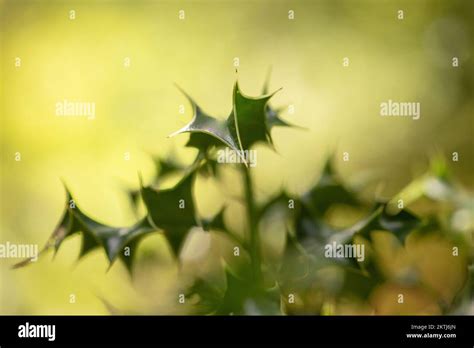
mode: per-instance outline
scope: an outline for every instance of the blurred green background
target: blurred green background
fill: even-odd
[[[277,152],[259,146],[257,167],[253,170],[259,198],[270,196],[283,186],[297,195],[313,184],[328,153],[335,151],[337,170],[352,183],[365,182],[367,197],[390,197],[426,168],[431,154],[442,152],[449,159],[453,150],[459,153],[460,161],[450,164],[455,175],[466,187],[473,189],[474,41],[474,3],[468,0],[422,1],[331,0],[313,1],[47,1],[2,0],[0,6],[1,121],[0,126],[0,242],[44,244],[57,222],[63,209],[65,196],[60,177],[68,183],[80,207],[98,220],[113,225],[129,225],[136,219],[123,189],[138,187],[138,172],[149,182],[155,169],[150,154],[166,156],[170,152],[184,162],[192,160],[194,150],[183,148],[188,136],[167,139],[167,135],[184,126],[191,117],[191,108],[173,83],[183,87],[210,115],[227,116],[231,107],[232,85],[237,77],[245,94],[259,95],[268,69],[272,68],[270,89],[284,88],[272,100],[272,106],[294,106],[294,113],[283,112],[285,119],[308,130],[276,129],[273,134]],[[177,268],[160,234],[146,238],[140,257],[145,260],[131,282],[123,266],[116,264],[107,272],[107,259],[98,251],[76,263],[80,241],[77,237],[63,245],[53,263],[49,255],[25,269],[10,271],[11,260],[0,259],[0,314],[102,314],[108,312],[100,297],[119,307],[132,308],[141,313],[181,313],[176,304]],[[214,261],[228,245],[217,237],[200,236],[198,231],[188,245],[189,275],[215,268]],[[200,213],[207,216],[218,210],[227,196],[239,191],[231,172],[221,184],[201,178],[197,183],[196,199]],[[387,100],[421,102],[421,119],[380,117],[379,104]],[[65,100],[96,103],[96,119],[55,116],[56,103]],[[436,265],[439,285],[447,281],[443,274],[451,274],[453,284],[459,284],[456,265],[440,262]],[[236,230],[242,224],[238,206],[225,216]],[[442,248],[444,241],[427,241],[423,247]],[[201,257],[208,248],[214,250],[214,260]],[[395,290],[387,286],[375,295],[381,297]],[[350,161],[342,162],[342,152],[350,152]],[[241,62],[236,76],[234,62],[236,56]],[[452,57],[459,57],[459,67],[452,67]],[[341,65],[345,56],[351,60],[348,68]],[[397,19],[397,10],[404,10],[404,20]],[[180,9],[185,11],[185,20],[178,19]],[[294,20],[287,19],[289,10],[294,10]],[[15,152],[21,152],[21,161],[15,161]],[[76,296],[76,303],[69,303],[71,293]],[[21,66],[15,66],[15,58],[21,58]],[[124,160],[124,152],[130,152],[130,160]],[[71,9],[75,11],[75,20],[69,18]],[[180,104],[185,106],[184,114],[179,113]],[[128,56],[130,67],[123,65]]]

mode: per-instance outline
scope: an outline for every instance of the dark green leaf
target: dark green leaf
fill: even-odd
[[[143,200],[146,206],[154,226],[162,229],[175,255],[178,255],[183,242],[190,228],[194,226],[199,226],[196,216],[196,211],[192,191],[196,170],[192,170],[187,174],[173,187],[169,189],[157,190],[150,186],[142,187],[141,191]]]
[[[154,157],[153,160],[155,165],[156,171],[155,177],[153,180],[153,184],[158,184],[161,180],[168,176],[184,171],[185,167],[181,164],[176,161],[173,156],[170,156],[166,158],[158,157]],[[133,207],[137,208],[138,203],[140,196],[140,190],[128,190],[128,195]]]
[[[256,286],[256,283],[248,279],[238,277],[228,270],[226,272],[226,290],[223,298],[215,314],[224,315],[245,315],[280,314],[279,305],[279,293],[273,289],[263,289]]]
[[[121,253],[126,245],[137,243],[142,236],[157,230],[150,223],[147,217],[143,218],[131,227],[114,227],[103,224],[91,218],[82,212],[73,199],[69,191],[66,188],[67,194],[66,208],[61,221],[47,242],[42,252],[54,247],[56,252],[64,240],[75,233],[82,232],[82,243],[79,258],[98,248],[104,249],[111,265]],[[22,266],[28,263],[24,261],[16,266]],[[131,260],[129,260],[129,266],[131,269]],[[121,257],[125,261],[127,260]]]
[[[336,204],[342,204],[354,206],[361,205],[355,193],[346,187],[336,174],[333,168],[332,161],[332,157],[329,157],[326,162],[319,180],[317,184],[301,198],[303,203],[311,213],[312,215],[320,217],[324,215],[331,205]]]
[[[212,229],[214,230],[227,231],[227,229],[225,225],[224,218],[225,207],[219,211],[216,215],[209,219],[202,219],[202,226],[205,231],[208,231]]]
[[[187,146],[196,147],[202,152],[206,153],[211,147],[225,145],[236,151],[239,156],[242,156],[241,151],[247,150],[253,145],[258,142],[270,144],[269,131],[267,124],[266,105],[273,94],[269,94],[258,97],[250,97],[243,94],[236,81],[233,91],[233,105],[231,113],[226,120],[221,120],[208,115],[204,112],[190,96],[183,92],[191,104],[193,109],[193,117],[190,123],[170,136],[183,133],[191,133]]]
[[[198,148],[200,151],[205,153],[211,147],[216,146],[225,145],[236,151],[240,149],[238,142],[238,140],[230,131],[227,120],[221,120],[207,115],[187,93],[180,89],[192,106],[193,113],[193,117],[190,123],[170,136],[188,132],[192,134],[186,146]],[[233,118],[232,113],[230,118]]]
[[[265,109],[268,101],[275,93],[265,95],[258,97],[250,97],[243,94],[239,87],[237,81],[234,86],[233,95],[233,112],[227,121],[231,132],[237,136],[242,150],[248,150],[254,144],[258,142],[269,143],[268,134],[269,134],[266,122],[266,118]]]
[[[375,210],[365,219],[357,223],[353,226],[343,231],[337,233],[332,239],[337,240],[341,242],[350,241],[354,235],[358,234],[370,241],[371,239],[371,232],[375,230],[383,230],[392,232],[397,239],[403,244],[408,234],[417,228],[421,226],[421,220],[416,216],[404,209],[394,214],[390,214],[387,210],[387,204],[382,204],[377,206]]]
[[[289,123],[281,118],[279,114],[284,108],[273,108],[268,102],[265,108],[265,111],[267,128],[267,132],[271,142],[271,132],[272,128],[276,126],[285,127],[295,127],[302,128],[293,124]],[[263,95],[267,95],[269,92],[269,87],[270,71],[269,71],[265,80],[262,92]]]

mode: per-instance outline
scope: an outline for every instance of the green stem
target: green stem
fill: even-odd
[[[249,244],[251,260],[253,276],[255,281],[259,284],[261,283],[263,279],[261,267],[261,257],[260,238],[258,228],[258,221],[256,205],[254,199],[253,187],[252,182],[250,171],[249,167],[242,166],[243,170],[244,180],[245,197],[249,227],[250,237],[250,246]]]

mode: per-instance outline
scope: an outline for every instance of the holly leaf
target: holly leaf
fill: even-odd
[[[383,230],[391,232],[402,244],[404,244],[407,236],[411,232],[422,225],[422,221],[416,216],[408,211],[403,209],[394,214],[389,212],[387,208],[388,204],[379,204],[368,217],[349,228],[336,234],[332,240],[341,242],[342,243],[350,241],[357,234],[370,241],[371,241],[371,232],[375,230]]]
[[[335,230],[318,217],[314,217],[306,207],[302,205],[295,218],[295,235],[296,239],[308,253],[315,255],[322,255],[322,251],[335,232]]]
[[[266,122],[266,118],[265,109],[267,104],[270,99],[276,92],[258,97],[253,97],[247,96],[240,90],[238,82],[236,82],[233,91],[233,114],[229,117],[228,122],[232,132],[235,132],[239,140],[240,148],[244,150],[250,149],[251,146],[258,142],[270,144],[270,140],[268,136],[269,132]]]
[[[200,174],[204,177],[215,177],[215,178],[219,177],[219,172],[218,167],[219,164],[217,160],[212,158],[206,157],[203,163],[199,168],[199,174]]]
[[[267,132],[271,142],[271,133],[272,128],[276,126],[283,127],[295,127],[302,128],[292,124],[284,120],[280,117],[280,113],[282,112],[284,108],[273,108],[268,102],[265,108],[265,111],[267,128]],[[267,95],[269,93],[269,89],[270,75],[271,71],[269,70],[263,86],[262,93],[263,95]]]
[[[176,161],[173,156],[170,156],[165,158],[157,156],[153,158],[156,170],[155,179],[154,177],[153,182],[156,185],[164,178],[171,175],[184,171],[185,167],[181,164]],[[128,195],[133,207],[137,208],[138,203],[140,196],[140,190],[128,190]]]
[[[320,178],[317,184],[310,190],[302,196],[301,200],[303,204],[313,216],[322,217],[333,204],[342,204],[354,206],[359,206],[361,204],[355,193],[346,186],[337,176],[333,167],[332,156],[329,156],[325,164]]]
[[[202,226],[205,231],[216,230],[223,231],[227,231],[227,227],[225,226],[224,217],[225,207],[223,207],[218,213],[211,218],[209,219],[202,219]]]
[[[103,224],[85,214],[77,205],[68,189],[66,187],[67,198],[66,203],[66,207],[60,222],[48,240],[41,252],[42,253],[52,248],[57,252],[64,240],[76,233],[82,233],[82,240],[79,258],[83,257],[95,249],[100,248],[104,250],[111,266],[127,245],[135,245],[143,236],[156,230],[147,217],[143,218],[133,225],[129,227],[116,227]],[[121,259],[126,262],[127,268],[130,270],[132,266],[132,261],[126,259],[124,255]],[[26,260],[14,266],[17,268],[28,264],[30,260]]]
[[[284,109],[282,108],[273,108],[269,105],[268,104],[265,111],[266,115],[266,118],[267,126],[270,131],[274,126],[287,127],[298,127],[282,119],[279,115],[279,113]]]
[[[195,147],[205,154],[210,147],[225,145],[236,151],[240,150],[238,141],[230,131],[227,120],[221,120],[208,115],[201,108],[185,91],[178,87],[188,100],[192,107],[193,115],[192,121],[184,127],[170,135],[170,137],[183,133],[191,133],[190,137],[186,146],[191,147]]]
[[[177,162],[174,156],[169,156],[165,158],[159,156],[157,156],[153,158],[153,159],[156,169],[157,176],[156,174],[157,179],[160,179],[169,175],[175,174],[180,172],[184,170],[185,168],[183,165]]]
[[[225,290],[215,286],[214,284],[209,281],[202,278],[197,278],[194,282],[189,288],[186,293],[186,298],[191,299],[196,296],[198,296],[197,302],[195,308],[196,314],[206,315],[211,314],[215,314],[219,307],[221,303],[224,296]]]
[[[225,315],[274,315],[281,314],[279,306],[280,295],[277,287],[266,289],[256,286],[256,283],[244,277],[235,276],[229,269],[225,269],[226,285],[224,290],[215,287],[207,281],[202,279],[197,279],[188,293],[188,297],[196,293],[199,297],[197,305],[198,311],[208,314]]]
[[[225,293],[216,314],[221,315],[277,315],[281,314],[280,307],[280,293],[276,287],[266,289],[256,286],[255,282],[245,278],[241,278],[235,275],[227,269],[226,274],[226,283],[227,285]]]
[[[196,172],[195,168],[188,173],[172,188],[157,190],[150,186],[144,187],[142,186],[141,190],[142,198],[149,213],[153,226],[162,229],[175,255],[177,256],[190,228],[201,225],[198,223],[195,205],[192,193],[193,184]]]
[[[340,294],[346,296],[354,296],[360,299],[367,299],[374,288],[380,283],[380,279],[369,275],[365,273],[358,269],[351,267],[345,267],[342,269],[344,276],[342,287],[338,290]]]
[[[190,96],[181,90],[192,106],[193,112],[193,117],[190,123],[181,129],[170,135],[171,136],[183,133],[191,133],[189,140],[186,146],[194,147],[205,153],[212,147],[216,147],[224,145],[235,151],[242,159],[246,163],[245,159],[241,151],[247,150],[253,145],[258,142],[262,142],[271,145],[271,140],[269,137],[269,129],[267,125],[266,106],[269,100],[274,94],[274,93],[256,97],[251,97],[243,94],[239,87],[238,82],[235,82],[233,90],[233,104],[231,113],[226,120],[221,120],[206,114]]]
[[[304,249],[292,234],[288,232],[287,235],[286,243],[279,270],[279,282],[283,284],[284,286],[294,284],[302,280],[308,276],[310,269],[310,259]]]

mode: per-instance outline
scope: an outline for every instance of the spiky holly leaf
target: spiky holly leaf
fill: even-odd
[[[395,213],[390,213],[387,208],[387,204],[379,204],[368,217],[357,223],[351,227],[340,231],[334,231],[326,236],[324,240],[317,245],[317,252],[320,256],[324,255],[324,245],[341,245],[353,244],[355,236],[359,236],[370,242],[372,241],[372,232],[382,230],[392,233],[403,245],[407,236],[412,232],[419,229],[423,224],[420,219],[406,210],[402,210]],[[344,266],[347,270],[354,269],[360,270],[361,266],[374,282],[381,282],[385,277],[373,259],[367,260],[362,264],[354,258],[335,258],[333,262]]]
[[[328,157],[320,178],[316,185],[298,199],[293,199],[293,209],[288,209],[292,221],[291,226],[292,238],[305,249],[305,251],[313,255],[320,255],[325,246],[336,231],[324,221],[324,215],[329,208],[335,204],[361,205],[355,194],[349,189],[344,184],[336,175],[332,165],[332,158]],[[272,206],[278,203],[283,204],[287,207],[290,197],[284,191],[261,207],[262,214]]]
[[[42,251],[43,252],[52,248],[57,252],[63,241],[67,238],[76,233],[82,233],[82,243],[79,258],[98,248],[103,248],[111,265],[119,255],[124,262],[129,270],[132,268],[132,259],[128,259],[122,252],[125,247],[137,244],[140,238],[147,234],[157,230],[150,222],[146,216],[132,226],[128,227],[115,227],[103,224],[93,219],[84,213],[77,205],[72,197],[71,193],[66,189],[67,197],[65,210],[62,219],[48,240]],[[28,264],[28,259],[15,266],[19,267]]]
[[[337,231],[325,222],[324,216],[330,207],[336,204],[342,204],[354,206],[360,206],[361,204],[355,193],[344,184],[336,174],[332,164],[333,156],[328,156],[319,179],[315,186],[305,193],[295,204],[295,212],[293,229],[296,239],[304,248],[309,253],[315,255],[321,255],[324,247],[330,239]]]
[[[296,215],[294,222],[294,230],[296,239],[308,253],[315,255],[319,255],[335,232],[335,230],[318,217],[316,217],[302,204]]]
[[[153,183],[158,184],[161,180],[168,176],[184,171],[185,167],[181,164],[177,162],[173,156],[170,156],[166,158],[160,157],[153,157],[153,161],[155,165],[156,171],[155,178],[154,176]],[[128,190],[128,195],[133,207],[136,208],[140,197],[140,190]]]
[[[235,151],[239,150],[238,140],[232,135],[228,126],[228,121],[215,118],[206,114],[190,96],[180,88],[178,87],[188,100],[192,107],[193,115],[191,122],[184,127],[170,135],[170,137],[182,133],[190,133],[190,137],[186,146],[190,147],[194,147],[204,153],[206,153],[208,149],[215,146],[226,145]]]
[[[280,309],[280,295],[278,290],[276,287],[267,289],[256,286],[255,282],[248,279],[238,277],[228,270],[226,272],[226,290],[224,296],[216,313],[222,315],[226,315],[230,314],[235,315],[276,315],[281,314]]]
[[[209,149],[215,147],[220,147],[226,145],[234,149],[234,147],[224,142],[219,139],[209,135],[209,134],[205,133],[191,132],[189,139],[185,146],[188,147],[192,147],[196,148],[204,153]],[[238,144],[231,144],[235,146]]]
[[[183,91],[184,94],[192,106],[193,112],[193,117],[190,123],[181,129],[171,135],[172,136],[183,133],[191,133],[187,146],[196,147],[202,152],[207,152],[208,148],[224,145],[229,147],[242,157],[241,150],[247,150],[253,145],[258,142],[271,144],[266,118],[266,107],[268,100],[272,97],[274,93],[265,95],[258,97],[252,97],[244,95],[239,87],[238,82],[236,82],[233,91],[233,105],[231,113],[226,120],[221,120],[208,115],[202,110],[192,98]]]
[[[233,114],[228,118],[228,123],[233,133],[235,132],[238,138],[242,150],[247,150],[257,142],[270,143],[268,136],[269,132],[266,122],[266,118],[265,109],[267,104],[270,99],[276,92],[258,97],[252,97],[244,95],[239,87],[238,82],[236,82],[233,91]]]
[[[267,126],[270,131],[274,126],[287,127],[298,127],[282,119],[279,115],[279,113],[283,111],[284,108],[273,108],[269,105],[267,105],[266,110],[266,114]]]
[[[403,209],[393,214],[388,211],[387,204],[378,204],[371,214],[368,217],[349,228],[334,235],[332,240],[344,243],[346,242],[350,242],[356,234],[361,236],[370,241],[371,239],[371,232],[377,230],[382,230],[390,232],[403,244],[409,233],[422,225],[422,221],[416,216],[408,211]]]
[[[318,182],[315,186],[302,196],[301,201],[313,216],[322,217],[332,204],[342,204],[354,206],[357,206],[361,204],[355,193],[342,182],[336,174],[332,164],[333,157],[329,156],[326,161],[320,178]]]
[[[420,226],[420,221],[417,217],[405,210],[400,211],[396,214],[391,214],[382,206],[367,218],[350,228],[342,230],[338,230],[328,225],[324,220],[324,215],[333,204],[344,204],[354,206],[362,205],[354,192],[348,188],[336,175],[331,162],[331,158],[328,158],[318,183],[310,190],[302,196],[301,201],[296,200],[295,207],[296,207],[293,222],[293,229],[296,240],[306,252],[320,260],[324,261],[324,247],[334,241],[341,243],[351,243],[353,236],[357,233],[370,241],[370,232],[374,230],[386,230],[392,232],[403,243],[407,235],[416,228]],[[352,268],[360,268],[354,260],[342,259],[335,259],[334,262]]]
[[[280,117],[280,113],[282,112],[284,108],[273,108],[268,102],[265,108],[265,110],[267,129],[268,134],[270,141],[272,141],[271,136],[271,132],[272,128],[276,126],[283,127],[296,127],[300,128],[300,127],[292,124],[284,120]],[[269,71],[265,80],[262,92],[263,95],[267,95],[269,93],[270,71]]]
[[[292,286],[308,276],[310,264],[309,256],[307,252],[299,242],[295,234],[294,226],[296,221],[295,217],[300,215],[298,215],[302,208],[301,203],[298,199],[292,198],[285,191],[281,191],[279,194],[269,199],[263,204],[258,207],[258,215],[260,220],[267,214],[271,213],[274,209],[278,209],[278,215],[285,223],[288,229],[286,235],[285,248],[277,268],[278,270],[278,282],[283,286],[287,285]]]
[[[192,193],[193,184],[196,172],[196,167],[181,179],[174,187],[167,189],[159,189],[157,190],[150,186],[140,188],[143,200],[148,211],[153,225],[163,230],[166,237],[175,255],[177,256],[190,228],[199,225],[196,215],[196,210]]]
[[[217,214],[210,218],[205,218],[201,220],[202,227],[204,231],[208,231],[212,230],[226,236],[235,242],[243,248],[243,249],[248,250],[248,243],[243,239],[239,236],[232,232],[227,226],[224,220],[224,214],[226,207],[223,207]]]
[[[302,205],[299,199],[292,198],[285,191],[281,191],[279,194],[273,197],[268,200],[258,208],[258,215],[260,220],[268,213],[274,209],[280,209],[281,216],[285,221],[288,230],[287,230],[285,247],[279,267],[279,282],[283,284],[289,284],[297,282],[308,275],[309,259],[308,251],[314,243],[313,237],[320,240],[320,233],[316,231],[308,231],[306,230],[315,228],[312,222],[306,221],[306,218],[311,218],[310,214],[306,216],[302,212],[307,210]],[[321,243],[325,241],[328,236],[325,233],[325,237]]]

